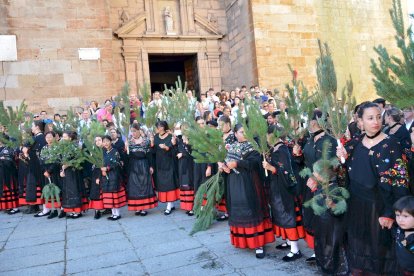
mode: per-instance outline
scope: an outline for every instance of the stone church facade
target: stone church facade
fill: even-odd
[[[315,60],[318,55],[318,38],[329,43],[332,49],[339,81],[339,87],[343,86],[347,77],[351,74],[358,100],[372,99],[375,95],[369,67],[371,58],[376,58],[372,47],[381,44],[395,52],[394,32],[388,11],[391,7],[393,0],[160,0],[2,0],[0,4],[0,35],[17,35],[17,61],[3,61],[0,70],[0,99],[14,105],[25,98],[33,108],[61,111],[69,106],[80,106],[91,100],[101,101],[118,93],[123,83],[128,80],[134,92],[145,82],[151,84],[152,90],[163,89],[163,84],[173,84],[178,75],[188,83],[188,87],[195,90],[197,94],[211,87],[218,91],[244,85],[254,85],[283,91],[284,85],[292,79],[286,64],[290,64],[299,72],[299,76],[311,90],[316,81]],[[99,48],[101,57],[97,60],[79,60],[78,48]],[[403,0],[403,10],[407,1]]]

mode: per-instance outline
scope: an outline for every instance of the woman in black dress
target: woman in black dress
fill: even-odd
[[[322,155],[323,144],[327,141],[336,146],[336,140],[327,134],[325,132],[319,125],[317,120],[322,117],[322,111],[316,110],[313,115],[312,119],[310,120],[308,128],[310,135],[303,148],[303,152],[301,152],[299,145],[295,145],[293,149],[293,154],[297,162],[299,162],[303,166],[311,169],[314,163],[320,159],[321,159]],[[314,227],[314,218],[315,216],[311,208],[302,208],[304,226],[306,233],[305,240],[309,248],[314,249]],[[302,192],[303,202],[305,202],[311,199],[316,191],[316,183],[311,177],[304,180],[307,183]],[[335,157],[335,151],[333,146],[330,149],[329,154],[330,158]],[[315,254],[314,254],[305,261],[307,262],[316,262]]]
[[[128,211],[135,211],[135,215],[139,216],[143,216],[147,215],[147,210],[158,206],[158,201],[154,190],[152,181],[153,167],[150,149],[150,140],[146,137],[142,135],[139,124],[133,123],[130,130],[132,136],[128,143],[129,151],[129,161],[127,189],[128,207]]]
[[[94,220],[95,219],[99,219],[102,215],[102,211],[104,210],[103,201],[102,188],[100,184],[100,182],[102,175],[101,168],[93,166],[89,169],[93,170],[91,172],[91,177],[89,193],[89,209],[91,209],[95,210]],[[94,138],[95,146],[101,148],[103,147],[103,143],[101,135]]]
[[[15,151],[11,148],[5,145],[0,141],[0,199],[0,210],[6,210],[9,214],[13,214],[18,212],[19,201],[18,190],[17,171],[15,161]],[[4,137],[2,138],[8,141],[9,137],[3,134],[0,134]]]
[[[191,147],[189,144],[188,138],[183,134],[181,139],[177,138],[177,142],[178,174],[178,179],[180,187],[180,207],[182,210],[186,210],[186,214],[190,216],[194,215],[193,209],[194,201],[194,186],[193,175],[194,161],[191,155]]]
[[[229,215],[229,219],[231,242],[236,248],[243,248],[256,249],[256,258],[265,258],[264,245],[274,241],[274,236],[272,230],[272,224],[270,220],[268,207],[264,192],[263,181],[259,176],[259,172],[261,168],[261,157],[259,153],[253,149],[252,145],[247,140],[244,135],[244,129],[240,123],[235,126],[234,132],[238,142],[233,144],[229,150],[233,161],[229,161],[221,165],[221,170],[228,174],[226,183],[227,187],[227,203]]]
[[[394,107],[385,111],[385,121],[387,125],[386,130],[385,128],[384,133],[391,137],[395,138],[400,144],[404,153],[409,153],[411,146],[411,141],[410,134],[406,127],[401,124],[404,117],[404,115],[402,111]]]
[[[73,167],[69,167],[62,163],[60,174],[61,179],[62,195],[62,203],[63,211],[61,211],[58,217],[61,218],[66,217],[76,219],[82,216],[82,211],[86,210],[89,206],[87,199],[86,189],[82,177],[82,173],[80,170]],[[62,140],[73,142],[77,148],[77,133],[69,131],[65,131],[62,135]],[[67,215],[65,214],[70,213]]]
[[[102,191],[103,204],[103,208],[112,210],[112,216],[107,219],[115,221],[121,218],[120,212],[120,208],[126,205],[126,193],[121,181],[121,160],[119,152],[115,149],[112,145],[111,137],[106,135],[102,139],[104,151],[103,150],[104,167],[101,168],[102,175],[100,179],[100,183]]]
[[[269,162],[263,161],[263,168],[270,171],[270,186],[269,201],[271,208],[273,231],[276,236],[281,238],[290,242],[290,252],[282,259],[287,262],[293,261],[302,257],[301,253],[298,246],[298,240],[305,237],[305,231],[303,226],[301,214],[296,193],[298,183],[292,167],[291,155],[289,149],[285,144],[283,140],[279,138],[271,149],[271,157]],[[281,132],[282,129],[272,124],[268,129],[268,144],[272,143],[272,137],[276,131]],[[277,248],[288,247],[283,244]]]
[[[402,157],[401,145],[395,139],[381,132],[382,123],[381,112],[377,105],[373,103],[367,103],[358,110],[358,119],[364,127],[365,134],[349,144],[346,150],[341,147],[337,147],[337,156],[347,158],[346,164],[349,176],[349,189],[351,196],[349,202],[347,214],[347,256],[351,270],[354,275],[389,275],[397,273],[397,269],[390,229],[395,219],[392,207],[395,201],[408,194],[408,183],[406,163]]]
[[[60,168],[59,163],[46,163],[46,160],[41,160],[42,168],[46,183],[50,182],[56,184],[60,188],[59,174]],[[51,203],[43,204],[43,212],[39,213],[36,217],[40,217],[48,215],[48,220],[58,216],[57,210],[51,211],[50,212],[50,208],[52,208]],[[42,151],[47,148],[57,141],[55,139],[56,135],[53,131],[45,132],[45,137],[47,145],[42,149]],[[54,204],[54,208],[60,208],[61,204],[55,201]]]
[[[45,184],[45,179],[43,176],[42,172],[39,158],[41,150],[46,144],[45,137],[43,133],[45,124],[41,121],[34,121],[32,125],[32,130],[34,142],[32,145],[23,145],[22,152],[26,162],[27,162],[27,173],[25,181],[21,182],[24,184],[23,190],[20,191],[20,195],[19,204],[24,205],[29,205],[29,207],[25,213],[30,214],[38,212],[39,208],[39,205],[43,203],[43,201],[41,198],[42,189]]]
[[[175,170],[175,152],[172,140],[173,138],[171,134],[167,132],[169,130],[167,122],[163,121],[159,121],[156,125],[158,133],[155,135],[153,148],[155,152],[156,188],[158,192],[158,198],[160,202],[167,202],[167,206],[164,212],[165,215],[170,215],[175,208],[173,202],[179,199],[179,187],[177,181],[177,173]]]

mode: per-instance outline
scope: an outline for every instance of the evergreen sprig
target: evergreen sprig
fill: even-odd
[[[321,128],[336,138],[338,146],[342,146],[340,140],[343,138],[347,130],[348,124],[352,117],[352,112],[356,103],[356,101],[352,94],[353,92],[353,84],[351,76],[349,80],[346,81],[346,85],[342,90],[341,99],[338,99],[337,86],[337,81],[335,69],[331,53],[327,43],[323,44],[319,41],[320,56],[316,61],[318,85],[318,91],[315,92],[322,101],[321,105],[322,117],[317,119]],[[344,163],[345,159],[341,159],[342,163]]]
[[[130,125],[130,120],[131,110],[129,96],[129,90],[130,90],[128,82],[125,82],[124,86],[123,86],[121,91],[115,99],[116,103],[115,112],[114,112],[116,120],[117,120],[118,128],[121,131],[122,135],[128,139],[129,135]],[[123,108],[123,111],[121,111],[121,108]]]
[[[283,113],[279,115],[279,119],[278,120],[288,136],[296,142],[303,137],[306,132],[306,123],[309,121],[310,117],[313,113],[313,111],[316,106],[314,103],[313,97],[305,86],[302,81],[297,79],[297,72],[293,70],[290,64],[288,64],[289,69],[292,75],[292,87],[289,83],[285,85],[288,93],[287,97],[285,98],[286,104],[289,107],[287,117]]]
[[[191,124],[193,125],[184,131],[185,135],[187,136],[192,147],[192,151],[191,155],[193,156],[196,163],[212,163],[223,162],[226,157],[226,151],[224,142],[222,137],[222,133],[220,130],[208,127],[202,128],[195,124]]]
[[[332,182],[335,178],[335,169],[340,165],[336,157],[332,158],[328,157],[332,146],[330,142],[327,140],[323,143],[322,154],[322,158],[313,164],[313,174],[310,168],[306,168],[300,172],[300,176],[304,178],[313,176],[317,182],[319,193],[313,196],[313,198],[304,203],[304,207],[312,208],[315,214],[319,216],[323,215],[329,208],[335,216],[345,213],[347,209],[347,205],[346,201],[350,196],[348,191],[344,187],[340,187],[336,185],[332,185]]]
[[[72,167],[78,170],[82,168],[82,165],[85,160],[84,156],[81,149],[72,141],[61,140],[61,141],[55,143],[48,147],[45,147],[41,152],[41,159],[45,161],[46,164],[55,163],[59,163],[68,167]]]
[[[42,190],[41,198],[45,200],[45,204],[46,204],[50,201],[51,202],[52,210],[56,209],[55,208],[55,201],[58,203],[60,203],[60,188],[55,184],[51,182],[50,177],[49,179],[49,183],[44,186]]]
[[[215,205],[221,201],[224,191],[224,181],[219,171],[216,174],[211,177],[200,186],[196,194],[194,202],[194,212],[196,216],[196,220],[190,233],[192,235],[200,231],[204,231],[208,229],[214,221],[216,216],[216,212]],[[204,197],[207,199],[204,202]]]
[[[245,136],[247,140],[251,143],[254,149],[263,155],[263,160],[265,160],[265,156],[269,149],[267,142],[267,134],[268,126],[266,120],[261,113],[259,105],[255,100],[251,99],[245,99],[245,108],[247,117],[242,122],[243,127]],[[268,172],[265,170],[266,176]]]
[[[14,109],[10,106],[5,107],[3,101],[0,101],[0,125],[4,126],[6,132],[11,139],[7,139],[1,136],[0,137],[0,141],[7,146],[13,148],[17,148],[22,145],[30,146],[34,142],[32,137],[30,128],[31,126],[31,122],[25,122],[24,115],[28,107],[23,100],[19,106]]]
[[[85,135],[83,135],[83,140],[85,147],[82,151],[83,151],[83,155],[85,160],[90,163],[94,165],[98,168],[104,167],[103,153],[103,149],[95,145],[95,138],[99,136],[103,136],[105,133],[105,128],[98,122],[93,121],[88,128],[81,132]]]
[[[374,76],[373,82],[378,95],[400,108],[410,107],[414,106],[414,39],[412,25],[405,29],[403,13],[400,0],[393,0],[393,5],[390,14],[395,31],[395,40],[401,54],[400,57],[389,54],[387,49],[381,45],[373,48],[378,55],[377,60],[371,59],[371,71]]]

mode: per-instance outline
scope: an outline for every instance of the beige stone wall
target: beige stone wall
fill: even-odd
[[[81,105],[86,101],[94,99],[101,100],[114,93],[120,86],[122,82],[122,57],[113,50],[112,32],[110,15],[111,11],[106,1],[95,0],[65,0],[43,1],[20,0],[16,1],[3,1],[0,9],[6,13],[6,24],[0,24],[0,34],[17,34],[18,62],[3,62],[4,71],[0,73],[0,77],[7,80],[4,91],[0,99],[9,101],[27,99],[31,107],[53,109],[58,111],[66,109],[68,104],[75,105]],[[79,61],[77,49],[84,47],[97,47],[101,49],[101,59],[97,61]]]
[[[338,78],[338,87],[342,87],[345,83],[345,79],[351,74],[354,82],[354,91],[359,101],[376,98],[375,90],[372,83],[372,76],[370,72],[370,59],[376,56],[372,48],[380,43],[395,52],[396,48],[393,38],[394,32],[388,10],[392,7],[392,0],[361,0],[357,1],[345,0],[328,1],[324,0],[252,0],[252,5],[258,69],[258,78],[261,86],[283,89],[285,83],[289,82],[291,77],[286,64],[290,64],[298,70],[299,76],[310,87],[314,86],[316,80],[315,61],[318,55],[317,37],[327,42],[332,50]],[[406,11],[406,2],[403,0],[403,7]]]

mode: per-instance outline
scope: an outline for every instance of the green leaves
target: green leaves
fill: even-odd
[[[265,154],[269,149],[267,142],[267,132],[268,126],[266,120],[263,116],[260,110],[259,104],[253,99],[245,99],[245,105],[246,115],[247,115],[246,119],[242,119],[243,128],[246,139],[250,142],[255,150],[263,154]]]
[[[196,194],[194,202],[194,212],[196,216],[196,222],[194,223],[192,231],[189,233],[192,235],[200,231],[204,231],[208,229],[215,219],[216,215],[215,205],[220,201],[223,195],[224,191],[224,181],[219,172],[211,177],[205,182],[201,184]],[[204,197],[207,199],[204,201]]]
[[[131,110],[129,96],[129,90],[130,90],[128,82],[125,82],[125,83],[121,91],[115,99],[117,104],[116,105],[114,114],[115,114],[116,121],[118,125],[118,128],[125,137],[129,137],[130,119]],[[121,108],[123,108],[123,111],[121,111]]]
[[[400,58],[396,56],[390,56],[386,48],[381,45],[373,48],[378,55],[377,60],[371,59],[371,71],[374,76],[373,82],[379,96],[380,96],[401,109],[414,106],[414,44],[412,26],[405,29],[404,22],[404,18],[400,0],[393,0],[393,5],[390,14],[394,27],[396,33],[395,38],[397,46],[401,53]]]
[[[60,188],[55,184],[50,182],[49,184],[45,185],[43,189],[42,190],[41,198],[44,199],[46,204],[50,201],[51,202],[52,210],[56,209],[55,208],[55,201],[58,203],[60,203]]]
[[[314,211],[315,215],[323,215],[329,208],[335,216],[345,213],[347,209],[346,199],[350,196],[348,191],[344,188],[333,184],[332,180],[335,179],[336,169],[339,165],[339,162],[336,157],[330,158],[329,153],[333,145],[327,140],[325,140],[323,146],[321,159],[314,163],[313,168],[313,177],[317,182],[319,192],[310,200],[304,203],[304,207],[310,208]],[[303,178],[312,176],[310,168],[306,168],[299,173]]]
[[[186,129],[183,133],[187,136],[192,147],[192,155],[196,163],[212,163],[223,162],[226,156],[227,151],[222,137],[222,131],[208,127],[202,128],[197,125],[193,123],[190,128]]]
[[[44,147],[41,152],[40,156],[43,161],[48,164],[53,163],[58,163],[64,165],[68,167],[72,167],[76,169],[81,169],[82,165],[85,160],[85,158],[80,148],[74,142],[65,140],[60,141],[55,143],[48,147]]]

